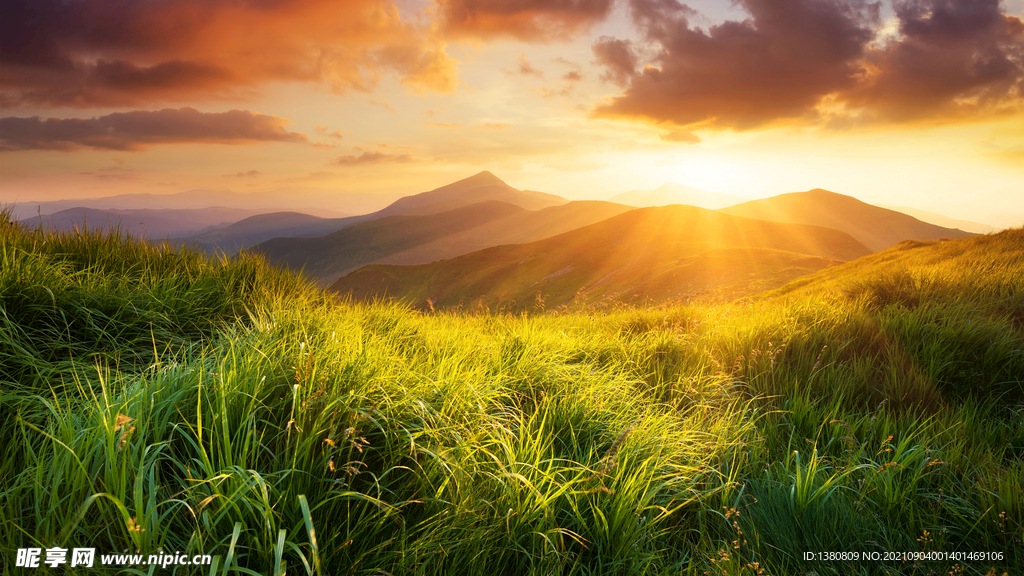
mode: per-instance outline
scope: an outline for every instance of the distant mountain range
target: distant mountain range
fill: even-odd
[[[26,201],[17,203],[13,206],[15,218],[21,220],[41,215],[46,216],[74,208],[87,208],[105,210],[164,210],[179,209],[192,210],[207,207],[223,207],[245,210],[252,214],[280,211],[288,204],[288,200],[281,200],[284,195],[264,192],[248,193],[241,193],[224,190],[196,189],[177,193],[165,194],[142,193],[83,199],[73,199],[39,202]],[[287,209],[325,217],[343,217],[347,214],[317,206],[292,206]]]
[[[796,277],[835,263],[870,254],[871,250],[846,233],[824,227],[777,223],[733,216],[690,206],[668,206],[633,210],[612,218],[537,242],[492,247],[452,259],[416,266],[368,265],[336,281],[330,289],[360,299],[394,296],[420,307],[450,307],[482,305],[491,309],[528,310],[542,303],[548,309],[583,299],[591,303],[613,301],[639,304],[702,297],[717,291],[732,292],[776,287]]]
[[[777,222],[819,225],[846,232],[874,251],[884,250],[906,239],[925,240],[931,239],[968,237],[973,234],[962,230],[946,228],[924,222],[906,214],[868,204],[855,198],[820,189],[810,191],[785,194],[765,199],[752,201],[721,209],[722,213]]]
[[[495,201],[530,210],[565,204],[569,201],[559,196],[538,192],[518,190],[508,185],[489,172],[485,171],[470,177],[430,191],[403,197],[384,208],[372,213],[341,218],[313,218],[291,212],[277,212],[246,219],[219,230],[189,238],[208,251],[220,251],[231,253],[277,238],[310,238],[324,236],[358,223],[376,220],[390,216],[418,216],[435,214],[487,201]],[[306,261],[299,262],[291,255],[278,257],[265,247],[260,250],[269,255],[272,260],[282,262],[298,270]],[[337,271],[337,266],[326,266]],[[318,258],[314,254],[302,254]]]
[[[25,218],[25,224],[67,229],[87,223],[89,227],[119,225],[124,231],[149,238],[194,243],[211,252],[259,251],[273,263],[298,271],[334,291],[360,299],[388,296],[404,299],[421,308],[483,306],[492,309],[521,310],[549,309],[573,303],[639,304],[710,298],[733,298],[778,287],[798,277],[908,241],[971,236],[971,232],[927,222],[973,225],[920,211],[921,220],[907,213],[913,209],[891,210],[821,189],[752,201],[669,183],[653,191],[631,191],[612,197],[620,202],[570,201],[555,195],[513,188],[488,171],[473,176],[423,193],[406,196],[375,212],[354,216],[263,209],[263,198],[249,207],[185,208],[146,208],[139,205],[226,200],[236,203],[258,198],[229,192],[194,191],[166,196],[141,194],[95,199],[97,204],[124,203],[135,207],[71,207],[48,216]]]
[[[636,207],[650,207],[676,204],[689,205],[710,209],[717,209],[748,201],[748,198],[727,194],[711,192],[675,183],[668,183],[656,189],[647,191],[635,190],[621,193],[612,197],[608,201]]]
[[[400,264],[418,264],[457,256],[498,244],[527,242],[547,237],[600,221],[632,209],[626,206],[604,202],[572,202],[535,211],[504,202],[487,200],[440,213],[419,216],[401,215],[384,217],[351,225],[325,236],[314,238],[275,238],[252,248],[265,254],[271,263],[281,264],[294,270],[301,270],[308,276],[326,285],[358,267],[373,262]]]
[[[137,209],[133,210],[101,209],[77,207],[60,211],[50,215],[24,218],[21,222],[31,228],[41,227],[53,230],[69,230],[86,227],[94,229],[101,228],[109,229],[118,228],[131,235],[156,240],[185,237],[199,234],[230,225],[230,223],[253,215],[257,211],[234,208],[214,207],[198,209]]]

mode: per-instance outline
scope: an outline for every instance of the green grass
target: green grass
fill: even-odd
[[[842,267],[808,285],[752,302],[605,313],[589,310],[539,316],[424,314],[398,304],[337,302],[254,259],[219,260],[94,232],[48,236],[5,225],[0,276],[0,375],[5,415],[0,483],[0,540],[5,572],[14,572],[13,550],[24,547],[96,547],[98,555],[122,550],[215,555],[216,567],[166,567],[151,572],[177,574],[1014,574],[1024,572],[1024,400],[1024,330],[1020,318],[1022,232],[889,251]],[[804,560],[805,552],[1000,552],[1002,560],[918,562]],[[912,256],[913,291],[884,269]],[[958,270],[957,253],[977,264]]]

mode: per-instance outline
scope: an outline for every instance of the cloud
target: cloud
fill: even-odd
[[[592,48],[598,63],[604,66],[606,70],[602,76],[602,79],[625,87],[635,74],[637,66],[637,57],[629,41],[617,39],[603,35],[593,44]]]
[[[235,174],[231,175],[227,175],[228,177],[245,178],[252,178],[257,177],[262,175],[262,173],[256,170],[251,170],[247,171],[240,171]]]
[[[649,65],[631,78],[625,93],[596,109],[597,116],[638,118],[684,126],[699,123],[742,129],[755,128],[779,119],[799,118],[811,112],[822,97],[854,85],[859,69],[855,62],[863,55],[880,21],[878,5],[856,0],[738,0],[753,18],[743,21],[727,21],[704,30],[690,26],[689,20],[697,13],[673,0],[631,0],[632,15],[649,42],[659,47],[656,66]],[[629,67],[605,55],[609,76],[620,81],[628,75]],[[594,46],[599,59],[615,45],[609,40]]]
[[[371,164],[390,163],[405,163],[414,160],[409,154],[389,154],[382,152],[363,152],[362,154],[356,155],[346,155],[338,157],[332,164],[344,166],[354,166]]]
[[[613,4],[612,0],[438,0],[443,30],[451,36],[487,39],[510,37],[525,41],[544,42],[555,40],[565,40],[607,18]]]
[[[517,65],[515,70],[511,71],[507,71],[507,73],[528,76],[543,77],[543,72],[535,68],[527,59],[525,53],[521,53],[518,55],[516,63]]]
[[[660,134],[659,136],[662,141],[678,143],[693,144],[699,143],[702,141],[700,137],[691,132],[682,130],[674,130],[669,132]]]
[[[0,119],[0,150],[6,151],[34,149],[68,151],[83,148],[92,148],[116,150],[141,150],[150,145],[177,143],[207,143],[240,144],[259,142],[305,142],[309,139],[301,134],[285,131],[284,126],[290,122],[280,117],[242,110],[235,110],[219,113],[204,113],[190,107],[185,108],[115,113],[90,119],[70,118],[66,119],[30,117],[8,117]]]
[[[583,76],[577,71],[570,71],[563,75],[562,79],[569,82],[578,82],[582,80]]]
[[[513,125],[507,122],[487,122],[475,125],[476,128],[489,129],[504,129],[511,128]]]
[[[344,138],[343,137],[342,130],[338,129],[331,132],[327,127],[319,125],[315,127],[315,131],[318,136],[329,137],[340,139]]]
[[[447,123],[432,121],[424,122],[424,126],[434,127],[446,129],[454,129],[461,128],[463,124],[455,123]]]
[[[736,0],[751,16],[745,21],[724,21],[705,30],[691,25],[698,13],[675,0],[630,0],[631,14],[652,57],[640,71],[634,43],[604,36],[592,46],[598,62],[605,67],[604,79],[624,86],[623,93],[593,108],[592,116],[634,119],[658,124],[744,130],[782,123],[846,126],[867,122],[901,122],[918,120],[967,121],[1024,108],[1024,22],[1000,11],[999,0],[894,0],[896,27],[880,18],[880,4],[859,0]]]
[[[455,62],[446,54],[444,41],[432,31],[429,23],[403,17],[393,0],[261,0],[257,1],[199,0],[163,0],[159,2],[112,2],[104,0],[9,0],[4,2],[5,33],[0,38],[0,51],[4,59],[4,81],[0,99],[7,104],[70,106],[132,106],[144,103],[253,96],[260,85],[271,82],[313,82],[327,85],[337,91],[370,90],[386,75],[396,75],[411,91],[454,91],[457,81]]]
[[[884,120],[904,121],[943,116],[957,119],[1022,108],[1024,101],[1024,25],[1018,17],[1001,13],[998,0],[905,0],[895,2],[894,7],[901,37],[869,52],[864,62],[865,72],[863,81],[842,93],[841,97],[851,106],[866,109],[867,114]]]

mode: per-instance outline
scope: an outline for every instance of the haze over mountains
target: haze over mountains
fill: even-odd
[[[467,307],[478,301],[486,307],[525,310],[542,301],[548,309],[583,298],[592,303],[610,299],[631,304],[699,297],[715,290],[744,290],[754,283],[761,289],[778,286],[796,277],[832,264],[870,254],[871,250],[844,232],[817,226],[783,224],[733,216],[694,207],[677,205],[633,210],[592,225],[532,243],[489,248],[452,259],[416,266],[367,265],[332,284],[331,289],[361,299],[395,295],[418,306]]]
[[[495,245],[527,242],[544,238],[597,222],[632,209],[628,206],[598,201],[571,202],[538,210],[532,210],[497,200],[488,200],[439,213],[422,216],[409,215],[390,216],[351,225],[325,236],[316,238],[276,238],[252,248],[267,255],[270,262],[303,271],[306,275],[326,285],[359,266],[373,262],[397,264],[419,264],[456,256]]]
[[[31,228],[40,227],[53,230],[68,230],[85,227],[110,229],[116,227],[131,235],[156,240],[191,236],[229,225],[233,222],[253,215],[258,211],[218,206],[198,209],[139,209],[129,210],[82,208],[71,208],[46,216],[25,217],[22,222]]]
[[[748,198],[727,194],[706,191],[676,183],[667,183],[654,190],[635,190],[621,193],[611,197],[608,201],[636,207],[650,207],[676,204],[689,205],[710,209],[717,209],[748,201]]]
[[[924,222],[947,228],[956,229],[977,234],[987,234],[997,232],[997,228],[988,224],[952,218],[931,212],[910,207],[898,207],[882,205],[877,206],[906,214]]]
[[[196,189],[172,194],[152,194],[148,193],[116,195],[107,197],[36,202],[28,201],[15,203],[13,207],[14,217],[19,220],[41,215],[46,216],[62,211],[74,208],[87,208],[105,210],[142,210],[199,209],[209,207],[225,207],[249,211],[249,213],[264,213],[283,210],[289,203],[285,194],[252,193],[240,193],[227,190],[214,190]],[[287,209],[325,217],[343,217],[345,213],[315,205],[293,205]]]

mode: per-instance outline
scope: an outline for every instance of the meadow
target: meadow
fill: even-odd
[[[641,308],[537,309],[521,314],[422,312],[401,303],[344,301],[254,257],[211,258],[187,248],[150,245],[115,232],[34,232],[0,218],[0,447],[0,539],[4,573],[16,573],[13,558],[18,547],[94,547],[100,552],[211,554],[211,566],[121,567],[116,571],[139,574],[719,574],[724,575],[1023,574],[1024,558],[1024,229],[949,241],[909,243],[799,279],[779,290],[723,304],[697,303]]]

